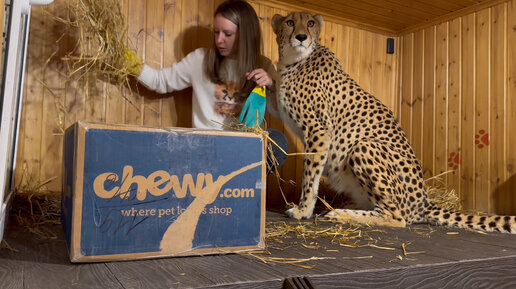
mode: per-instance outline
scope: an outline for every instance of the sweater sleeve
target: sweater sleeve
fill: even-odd
[[[192,86],[192,80],[195,75],[195,68],[199,68],[202,64],[205,53],[203,49],[197,49],[189,54],[179,62],[169,67],[161,69],[155,69],[145,64],[137,80],[149,89],[162,94],[184,89],[188,87]]]

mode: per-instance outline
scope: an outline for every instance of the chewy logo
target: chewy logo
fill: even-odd
[[[220,195],[221,198],[254,198],[254,193],[255,195],[254,189],[230,189],[228,188],[221,194]]]
[[[109,199],[118,196],[122,199],[127,199],[131,197],[131,193],[136,191],[136,199],[142,201],[146,199],[148,193],[154,196],[161,196],[173,190],[176,198],[184,198],[189,189],[191,196],[196,197],[201,193],[204,188],[213,187],[214,183],[212,174],[198,173],[195,183],[192,174],[185,174],[181,183],[177,175],[170,175],[167,171],[159,170],[152,173],[147,177],[137,175],[133,175],[134,170],[132,166],[128,165],[123,168],[122,178],[121,182],[118,175],[112,172],[102,173],[95,178],[93,186],[95,194],[100,198]],[[228,198],[254,198],[254,189],[227,189],[219,197]],[[130,188],[135,184],[136,190]]]

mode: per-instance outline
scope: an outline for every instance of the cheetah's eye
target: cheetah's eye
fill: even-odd
[[[293,20],[289,20],[287,21],[286,22],[287,26],[292,27],[294,26],[294,21]]]
[[[311,20],[309,22],[308,20],[307,26],[309,27],[313,27],[315,25],[315,21]]]

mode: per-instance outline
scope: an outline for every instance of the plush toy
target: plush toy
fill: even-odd
[[[138,75],[142,68],[143,64],[143,63],[135,53],[129,49],[125,49],[124,53],[124,57],[125,61],[124,65],[128,72],[133,75]]]
[[[264,118],[266,107],[266,90],[265,86],[256,86],[253,90],[247,99],[240,115],[239,121],[248,127],[259,126],[262,124]]]

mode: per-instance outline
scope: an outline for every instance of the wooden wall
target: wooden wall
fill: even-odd
[[[424,166],[426,178],[446,171],[445,180],[449,187],[459,192],[466,208],[499,213],[516,213],[516,110],[516,0],[505,3],[423,29],[407,32],[396,38],[396,53],[392,55],[385,54],[385,45],[387,36],[328,21],[323,27],[321,43],[330,47],[341,60],[344,67],[365,89],[371,92],[393,109],[398,116]],[[51,181],[46,185],[50,190],[61,191],[61,151],[63,130],[77,120],[156,126],[191,126],[189,90],[162,96],[142,90],[138,96],[95,78],[67,83],[65,65],[61,58],[75,46],[76,38],[66,33],[66,27],[55,21],[52,15],[66,17],[68,0],[56,0],[54,4],[44,8],[33,8],[30,35],[26,77],[16,175],[18,186],[24,182]],[[161,67],[173,64],[195,48],[211,44],[211,26],[214,8],[222,0],[122,0],[122,10],[128,20],[128,32],[135,51],[147,63],[155,67]],[[274,13],[285,14],[289,11],[277,6],[268,6],[266,1],[250,1],[260,17],[264,41],[264,54],[277,62],[277,46],[269,23]],[[302,175],[302,157],[290,157],[281,170],[282,179],[281,186],[288,201],[297,201]],[[269,177],[268,182],[268,203],[281,210],[284,204],[276,179]],[[291,152],[302,152],[302,144],[278,121],[267,116],[268,126],[284,131],[291,144]]]
[[[516,0],[508,2],[423,29],[401,35],[401,42],[399,118],[424,166],[426,178],[450,170],[445,179],[449,187],[459,192],[465,208],[496,213],[516,214],[516,45]]]
[[[66,33],[66,26],[55,21],[52,15],[67,17],[66,0],[57,0],[46,8],[33,8],[30,33],[25,92],[22,109],[22,119],[16,171],[18,186],[27,181],[49,181],[47,189],[61,191],[62,131],[77,120],[94,121],[122,124],[134,124],[152,126],[190,126],[191,111],[190,90],[162,96],[141,89],[140,95],[133,95],[99,79],[92,78],[76,82],[66,82],[65,65],[61,58],[74,47],[76,39]],[[221,0],[122,0],[122,10],[128,20],[128,32],[135,51],[146,63],[158,68],[172,64],[197,47],[211,46],[211,27],[214,9]],[[330,47],[342,61],[344,68],[366,89],[396,110],[396,65],[400,54],[386,55],[386,36],[326,21],[320,41]],[[257,1],[250,1],[260,17],[264,43],[264,54],[277,63],[277,47],[270,23],[272,16],[277,13],[286,15],[288,11],[268,6]],[[302,158],[289,157],[281,172],[284,181],[281,185],[288,201],[297,201],[296,196],[300,191],[300,185],[294,186],[288,181],[301,182]],[[285,203],[279,191],[277,179],[269,178],[268,201],[272,205],[283,210]],[[302,152],[302,144],[278,121],[267,116],[268,126],[284,131],[291,144],[291,152]]]
[[[330,47],[341,60],[344,67],[365,89],[373,93],[395,111],[424,165],[426,178],[447,171],[445,179],[449,187],[459,192],[466,208],[492,212],[516,214],[516,136],[516,47],[516,0],[426,28],[405,33],[396,39],[396,53],[392,55],[385,54],[385,44],[387,36],[328,21],[323,27],[321,43]],[[16,176],[18,186],[25,182],[49,181],[47,189],[61,191],[62,131],[77,120],[156,126],[191,126],[189,90],[162,96],[142,90],[138,96],[95,78],[72,82],[66,82],[66,67],[61,58],[74,47],[76,38],[66,33],[66,27],[54,20],[54,14],[66,18],[68,0],[56,0],[54,4],[44,8],[33,8],[30,35]],[[161,67],[173,64],[195,48],[211,44],[211,26],[214,8],[222,0],[122,0],[122,10],[128,20],[128,32],[135,51],[147,63],[155,67]],[[274,13],[285,14],[289,11],[257,0],[251,2],[260,17],[264,41],[264,54],[277,62],[277,46],[269,23]],[[300,185],[294,186],[289,181],[301,184],[302,168],[302,157],[289,157],[281,171],[282,179],[281,186],[288,201],[297,201]],[[291,144],[291,152],[302,152],[302,144],[278,121],[267,116],[268,126],[284,131]],[[284,202],[274,178],[268,178],[268,202],[278,208],[283,208]]]

